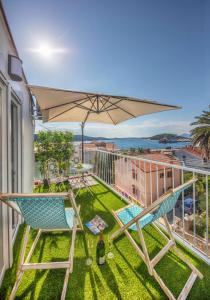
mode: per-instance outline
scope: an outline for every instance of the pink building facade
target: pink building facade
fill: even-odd
[[[123,157],[115,161],[115,185],[118,190],[123,194],[128,197],[140,203],[140,205],[147,207],[166,191],[171,188],[178,186],[181,182],[181,174],[179,170],[166,167],[158,165],[154,163],[145,162],[135,159],[127,159]],[[180,164],[174,157],[160,153],[157,154],[152,154],[144,155],[144,159],[163,161],[167,163],[174,164]]]
[[[85,143],[84,144],[84,150],[102,150],[112,152],[114,152],[118,150],[116,145],[114,143],[110,143],[97,141],[91,141],[93,142]],[[80,147],[81,149],[81,144]]]

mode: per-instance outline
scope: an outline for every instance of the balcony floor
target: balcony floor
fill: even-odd
[[[107,259],[106,265],[98,267],[95,261],[95,249],[98,238],[85,229],[85,233],[77,233],[77,237],[75,250],[74,269],[72,275],[70,276],[66,299],[71,299],[75,300],[86,299],[166,299],[166,297],[155,280],[148,274],[146,266],[133,249],[128,240],[124,235],[114,243],[113,251],[116,258],[111,260]],[[91,187],[95,194],[94,198],[85,190],[81,190],[76,202],[81,204],[81,216],[84,224],[97,214],[101,216],[107,223],[109,227],[105,232],[106,247],[108,251],[108,236],[118,228],[111,214],[111,209],[116,210],[125,205],[123,201],[111,191],[101,184]],[[19,287],[16,299],[60,299],[65,271],[63,270],[55,270],[47,271],[30,271],[26,272]],[[69,243],[70,238],[68,233],[44,233],[41,238],[31,261],[34,262],[64,260],[68,257]],[[156,267],[157,271],[172,290],[173,294],[177,296],[181,290],[190,272],[185,265],[181,263],[173,253],[169,253]],[[189,299],[210,299],[210,267],[187,251],[182,248],[185,253],[204,275],[204,280],[197,280],[189,296]],[[24,225],[21,225],[16,241],[14,249],[14,261],[13,268],[7,271],[2,285],[0,291],[0,299],[7,299],[15,280],[17,262],[18,258],[24,229]],[[151,225],[144,230],[146,240],[151,258],[157,253],[165,242],[158,232]],[[88,254],[88,250],[93,257],[94,263],[89,267],[85,265],[85,261]],[[36,230],[31,232],[31,237],[35,238]],[[32,241],[31,238],[27,249],[29,249]],[[93,247],[88,248],[93,242]],[[132,234],[136,238],[136,232]]]

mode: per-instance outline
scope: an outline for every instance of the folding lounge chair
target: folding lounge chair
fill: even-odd
[[[17,273],[17,278],[9,298],[10,300],[14,299],[17,290],[23,275],[25,271],[39,269],[55,269],[64,268],[66,271],[61,299],[64,300],[66,293],[69,276],[73,269],[74,248],[76,235],[76,230],[83,230],[83,226],[79,214],[80,207],[76,205],[73,193],[60,193],[38,194],[0,194],[0,200],[17,211],[24,219],[27,225],[22,248],[20,255],[20,261]],[[30,263],[30,259],[33,253],[42,232],[55,231],[59,231],[72,231],[72,235],[68,260],[60,262]],[[30,230],[30,228],[38,229],[38,232],[26,259],[24,259],[27,244]],[[65,208],[64,200],[70,200],[71,204],[71,208]]]
[[[172,293],[160,277],[155,270],[155,266],[172,247],[178,257],[184,261],[192,271],[190,276],[180,294],[177,300],[186,299],[198,275],[201,280],[204,276],[199,272],[195,266],[189,262],[179,249],[176,247],[176,243],[166,216],[175,206],[178,199],[181,193],[197,180],[193,179],[169,191],[163,195],[148,208],[144,209],[135,204],[131,204],[117,211],[113,211],[113,215],[121,228],[111,235],[111,242],[118,237],[124,232],[134,248],[147,266],[149,274],[155,278],[169,299],[175,300],[176,299]],[[150,259],[145,242],[142,229],[151,223],[164,237],[168,242],[156,256],[152,259]],[[167,232],[168,232],[169,238],[164,234],[154,222],[162,217],[163,218]],[[128,229],[137,231],[142,246],[142,250],[132,237]]]

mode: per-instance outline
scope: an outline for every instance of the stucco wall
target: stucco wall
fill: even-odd
[[[31,114],[31,100],[29,92],[27,88],[25,79],[21,82],[15,82],[10,79],[8,72],[8,53],[17,56],[18,55],[11,39],[0,6],[0,192],[7,192],[11,191],[11,110],[11,101],[15,101],[18,105],[19,122],[17,122],[19,137],[17,145],[18,159],[18,165],[17,169],[18,179],[18,192],[32,192],[33,168],[33,124]],[[0,261],[0,285],[2,280],[5,270],[12,265],[13,259],[12,250],[14,241],[18,227],[12,229],[12,210],[5,205],[1,204],[0,215]],[[20,218],[17,220],[21,221]]]
[[[21,82],[15,82],[10,79],[8,73],[8,54],[17,55],[17,54],[13,46],[8,33],[2,17],[1,12],[0,13],[0,70],[8,83],[8,89],[12,88],[17,95],[21,102],[22,112],[22,192],[30,192],[32,188],[33,170],[33,147],[32,143],[33,135],[33,128],[31,114],[31,108],[30,97],[28,89],[27,90],[25,79]],[[9,97],[8,95],[7,100],[9,102],[10,95]]]

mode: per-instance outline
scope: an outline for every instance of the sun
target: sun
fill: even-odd
[[[52,58],[53,54],[56,52],[57,52],[55,48],[54,48],[49,44],[41,44],[37,49],[37,51],[40,55],[41,56],[44,58],[48,58],[48,59]]]
[[[56,54],[63,54],[67,52],[68,51],[64,48],[59,48],[55,47],[52,45],[48,43],[40,43],[40,45],[38,47],[34,48],[30,48],[29,51],[39,55],[41,57],[45,59],[51,60]]]
[[[37,49],[39,53],[39,54],[45,58],[51,58],[55,49],[51,48],[53,47],[47,44],[43,44]]]

